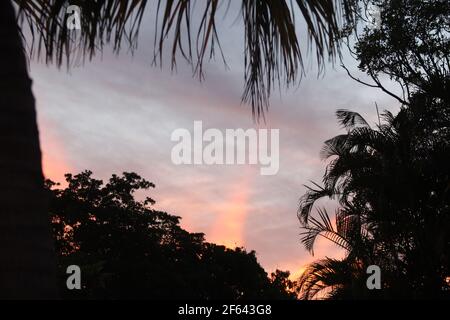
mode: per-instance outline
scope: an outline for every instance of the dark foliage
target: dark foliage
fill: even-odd
[[[295,295],[295,284],[288,279],[289,273],[278,271],[269,278],[267,274],[259,264],[253,251],[249,252],[242,248],[231,249],[210,243],[205,242],[203,234],[187,232],[179,226],[180,218],[151,208],[154,201],[149,198],[139,201],[135,199],[135,193],[155,186],[134,173],[125,173],[121,176],[113,175],[107,184],[93,178],[91,172],[87,171],[77,175],[66,175],[67,187],[59,190],[52,181],[47,181],[47,189],[51,198],[50,207],[59,263],[60,285],[64,298],[108,299],[152,299],[184,298],[195,299],[293,299]],[[79,265],[82,271],[82,290],[66,290],[66,267],[73,264]]]
[[[401,84],[405,91],[403,105],[398,115],[385,112],[374,129],[358,114],[344,109],[337,112],[338,121],[348,132],[326,141],[321,154],[329,161],[323,180],[323,186],[317,185],[309,189],[300,202],[299,217],[304,229],[302,240],[308,250],[312,251],[316,238],[321,235],[345,249],[346,255],[343,260],[323,259],[309,266],[300,280],[303,298],[312,298],[323,295],[333,298],[450,298],[450,119],[449,9],[449,1],[389,1],[372,1],[381,5],[382,23],[379,29],[367,28],[356,46],[361,69],[368,73],[381,88],[380,76],[387,75]],[[315,217],[312,209],[323,196],[335,199],[338,205],[334,226],[325,210],[319,209],[319,217]],[[366,268],[370,265],[377,265],[381,268],[382,290],[369,291],[366,286]]]

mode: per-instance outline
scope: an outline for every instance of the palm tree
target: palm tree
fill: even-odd
[[[392,262],[391,254],[397,255],[394,242],[387,242],[380,245],[381,241],[393,238],[394,232],[384,230],[385,222],[377,213],[392,214],[392,211],[386,212],[378,206],[389,202],[382,189],[386,188],[383,170],[383,166],[391,152],[385,152],[397,144],[392,134],[387,134],[389,125],[378,126],[378,130],[370,127],[366,120],[357,113],[346,110],[338,110],[336,114],[340,124],[347,130],[346,134],[339,135],[325,142],[320,155],[325,159],[330,159],[323,180],[323,187],[317,184],[310,188],[300,200],[299,218],[304,228],[301,239],[306,249],[313,253],[315,240],[320,236],[326,238],[345,250],[346,256],[341,260],[326,258],[309,265],[299,280],[303,298],[310,299],[319,296],[331,298],[345,298],[366,297],[367,290],[364,290],[364,267],[373,264],[387,266],[386,261]],[[337,200],[339,205],[335,215],[335,227],[332,222],[326,209],[317,208],[318,217],[313,216],[311,212],[317,201],[325,196]],[[392,251],[384,245],[391,246]],[[378,259],[381,255],[384,259]]]
[[[449,3],[445,1],[370,1],[380,8],[381,24],[376,28],[368,28],[359,36],[353,52],[360,63],[358,67],[373,79],[372,85],[349,75],[361,84],[381,89],[402,103],[402,108],[396,116],[385,112],[374,129],[359,114],[340,109],[337,114],[340,123],[348,133],[327,140],[321,154],[328,162],[322,185],[312,184],[300,200],[299,218],[305,230],[302,234],[303,244],[312,252],[315,240],[320,235],[346,249],[346,256],[342,261],[329,259],[321,260],[309,266],[301,279],[304,298],[330,295],[335,298],[369,297],[361,282],[361,273],[366,265],[375,264],[381,267],[383,283],[382,297],[448,297],[450,268],[450,169],[448,165],[450,150],[449,60],[448,21]],[[338,208],[334,227],[327,212],[320,208],[318,218],[310,213],[323,197],[335,198]],[[398,82],[404,91],[402,99],[386,89],[379,80],[382,74]],[[356,282],[349,281],[352,276]]]
[[[347,134],[339,135],[325,142],[321,155],[329,161],[323,180],[323,187],[317,184],[310,188],[300,200],[299,217],[305,230],[302,234],[302,241],[307,249],[313,253],[314,241],[321,235],[346,250],[346,256],[342,261],[327,259],[319,261],[309,266],[300,281],[304,298],[312,298],[327,289],[330,297],[373,297],[365,287],[364,271],[367,266],[374,264],[379,266],[383,272],[384,297],[417,296],[433,297],[442,295],[442,289],[450,272],[448,265],[450,236],[449,231],[450,221],[448,183],[450,176],[448,165],[444,163],[450,151],[449,138],[450,112],[444,101],[432,99],[425,93],[416,93],[411,99],[409,106],[401,110],[395,117],[389,111],[383,114],[384,121],[373,128],[357,113],[344,110],[337,110],[337,116],[341,125],[347,130]],[[339,206],[335,216],[335,228],[326,210],[318,208],[318,218],[310,214],[318,200],[327,197],[337,200]]]
[[[42,186],[41,156],[37,130],[34,99],[31,89],[31,81],[28,75],[26,61],[12,5],[9,1],[0,1],[0,30],[1,42],[0,77],[1,81],[0,128],[0,168],[1,172],[0,187],[0,200],[1,208],[0,231],[0,298],[47,298],[54,296],[55,279],[54,274],[53,255],[48,218]]]
[[[66,10],[69,0],[7,0],[0,2],[0,32],[2,46],[0,52],[0,75],[2,91],[0,113],[1,164],[0,201],[2,212],[0,223],[0,296],[8,298],[42,298],[55,296],[54,275],[45,201],[42,193],[43,185],[41,158],[35,112],[35,105],[21,37],[22,31],[17,22],[12,3],[17,6],[20,26],[29,26],[33,40],[28,44],[32,54],[44,55],[47,62],[68,63],[74,52],[91,59],[106,43],[112,43],[117,53],[125,42],[130,48],[134,48],[147,1],[143,0],[123,0],[69,1],[81,8],[81,34],[74,35],[66,28]],[[244,22],[245,60],[245,75],[246,83],[242,99],[251,104],[254,116],[259,119],[268,105],[268,100],[274,85],[278,83],[293,84],[303,72],[302,56],[294,22],[294,10],[300,11],[305,21],[309,40],[315,44],[317,60],[321,67],[326,55],[334,57],[339,53],[338,41],[343,23],[352,23],[357,0],[299,0],[295,1],[243,0],[241,7],[242,18]],[[202,63],[205,57],[213,55],[215,47],[221,48],[215,18],[222,4],[229,1],[209,0],[202,2],[202,8],[192,6],[194,1],[186,0],[157,1],[155,47],[154,62],[162,62],[163,48],[168,36],[172,36],[171,51],[173,67],[176,62],[176,56],[180,54],[193,65],[196,76],[203,77]],[[191,11],[200,10],[200,20],[195,33],[191,32],[192,20]]]

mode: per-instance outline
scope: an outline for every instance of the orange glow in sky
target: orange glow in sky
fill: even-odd
[[[56,136],[50,134],[50,130],[46,131],[46,127],[47,123],[43,124],[41,119],[40,124],[40,135],[42,155],[42,164],[44,176],[46,179],[50,179],[54,181],[54,182],[58,182],[64,185],[64,174],[72,172],[68,161],[65,155],[63,144]]]
[[[248,211],[249,192],[251,185],[251,176],[247,169],[242,178],[238,183],[235,188],[232,188],[227,196],[225,196],[225,201],[218,206],[217,215],[217,219],[209,232],[206,236],[207,240],[218,244],[222,244],[230,248],[232,248],[245,245],[245,224]]]

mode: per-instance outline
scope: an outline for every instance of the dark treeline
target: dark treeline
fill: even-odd
[[[253,251],[249,252],[242,248],[232,249],[206,242],[202,233],[190,233],[180,227],[180,218],[151,208],[154,201],[149,198],[142,201],[135,200],[134,193],[155,186],[134,173],[125,173],[121,176],[113,175],[106,184],[92,177],[91,172],[87,171],[77,175],[66,174],[67,188],[60,189],[52,181],[47,181],[47,188],[50,198],[50,209],[58,259],[59,280],[61,295],[66,299],[224,299],[294,299],[296,284],[290,281],[288,272],[277,271],[269,276],[259,264]],[[82,271],[82,290],[68,290],[66,283],[67,276],[66,270],[69,265],[78,265]]]

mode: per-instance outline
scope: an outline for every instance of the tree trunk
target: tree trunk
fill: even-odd
[[[0,0],[0,7],[0,299],[44,299],[56,297],[56,268],[50,228],[50,223],[43,186],[43,177],[34,99],[31,89],[31,81],[28,75],[26,59],[13,7],[10,0]]]

